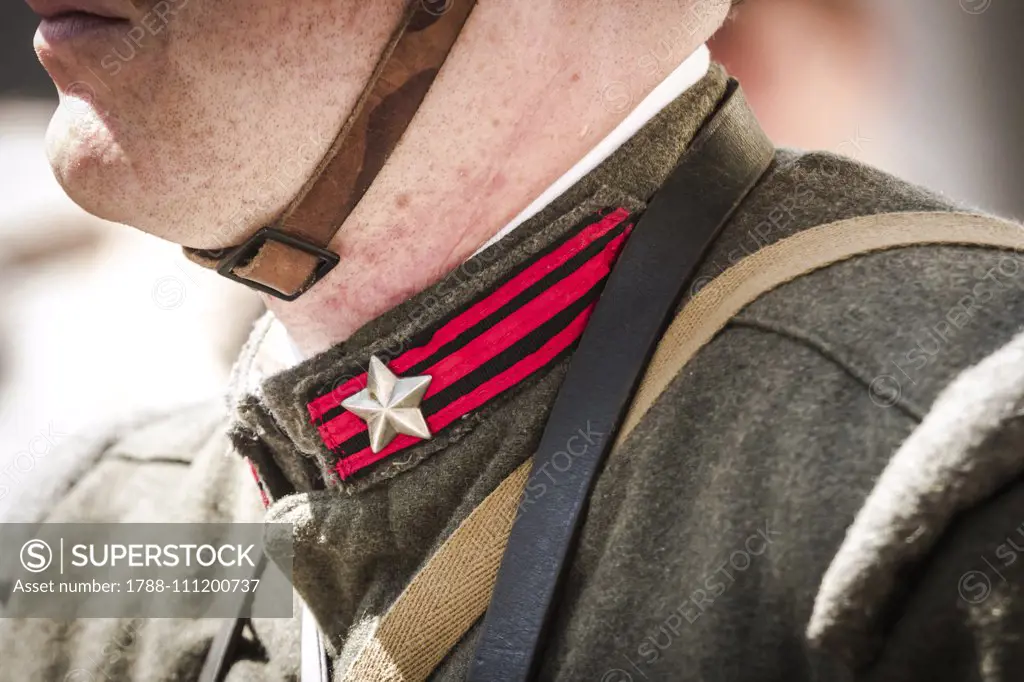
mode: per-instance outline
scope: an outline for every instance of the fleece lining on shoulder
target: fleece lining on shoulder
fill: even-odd
[[[925,560],[957,515],[984,501],[1009,481],[1024,472],[1024,418],[1024,332],[991,355],[965,371],[941,393],[928,415],[892,458],[850,528],[821,583],[806,633],[812,644],[858,668],[871,662],[883,634],[884,619],[910,568]]]

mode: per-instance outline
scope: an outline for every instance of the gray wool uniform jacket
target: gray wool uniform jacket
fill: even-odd
[[[1024,340],[1014,338],[1024,320],[1024,268],[1019,254],[981,247],[927,246],[889,250],[844,261],[779,287],[747,307],[677,375],[625,443],[612,454],[596,486],[541,671],[542,680],[822,681],[1007,682],[1024,677],[1024,481]],[[282,521],[295,524],[294,587],[316,617],[340,676],[418,568],[480,501],[533,452],[569,361],[572,346],[467,409],[465,401],[507,366],[550,346],[575,310],[501,366],[438,402],[437,415],[457,404],[461,412],[428,441],[409,442],[376,461],[327,398],[361,374],[371,354],[393,360],[418,349],[441,329],[618,207],[635,216],[662,182],[724,92],[726,76],[717,68],[666,109],[614,155],[528,223],[445,278],[318,357],[290,367],[272,351],[281,330],[271,318],[260,323],[236,368],[228,405],[205,405],[78,442],[66,459],[64,480],[50,479],[32,491],[46,521]],[[76,679],[150,682],[195,680],[219,621],[0,620],[0,679],[20,681]],[[766,244],[831,221],[885,212],[962,210],[940,197],[832,154],[779,151],[767,174],[732,219],[701,268],[702,283]],[[299,621],[255,619],[229,671],[231,682],[297,680],[299,665]],[[478,622],[434,672],[434,681],[463,680],[480,630]],[[488,331],[451,356],[496,342]],[[579,271],[608,254],[609,241]]]

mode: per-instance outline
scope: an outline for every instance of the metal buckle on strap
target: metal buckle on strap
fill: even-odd
[[[296,299],[330,272],[340,261],[338,254],[318,246],[301,238],[270,227],[263,227],[243,244],[235,248],[219,263],[217,270],[220,275],[264,293],[286,301],[292,301]],[[320,261],[312,274],[298,290],[290,294],[283,292],[259,282],[235,274],[234,269],[251,261],[267,241],[273,241],[314,256]]]

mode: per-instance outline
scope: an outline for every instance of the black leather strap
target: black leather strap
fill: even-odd
[[[250,625],[249,615],[256,592],[248,592],[239,604],[239,614],[235,617],[224,622],[220,630],[212,641],[199,676],[198,682],[223,682],[235,657],[235,653],[241,641],[243,631],[246,625]],[[264,553],[259,559],[252,573],[252,578],[256,580],[260,579],[268,566],[268,558]]]
[[[653,198],[619,259],[571,362],[535,455],[531,478],[545,483],[543,494],[531,496],[529,483],[504,555],[468,679],[472,682],[524,682],[534,677],[543,654],[547,626],[554,612],[561,578],[570,562],[574,541],[585,514],[588,497],[651,356],[698,265],[718,233],[770,164],[774,149],[749,110],[736,81],[731,81],[722,104],[693,142],[662,189]],[[553,458],[583,429],[601,434],[598,445],[588,445],[584,453],[574,450],[570,468],[556,467]]]

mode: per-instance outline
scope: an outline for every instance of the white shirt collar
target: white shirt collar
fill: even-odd
[[[702,45],[657,86],[602,140],[592,150],[556,181],[510,222],[475,252],[474,256],[495,243],[534,216],[565,192],[610,156],[662,110],[705,76],[710,68],[710,54],[706,46]]]

